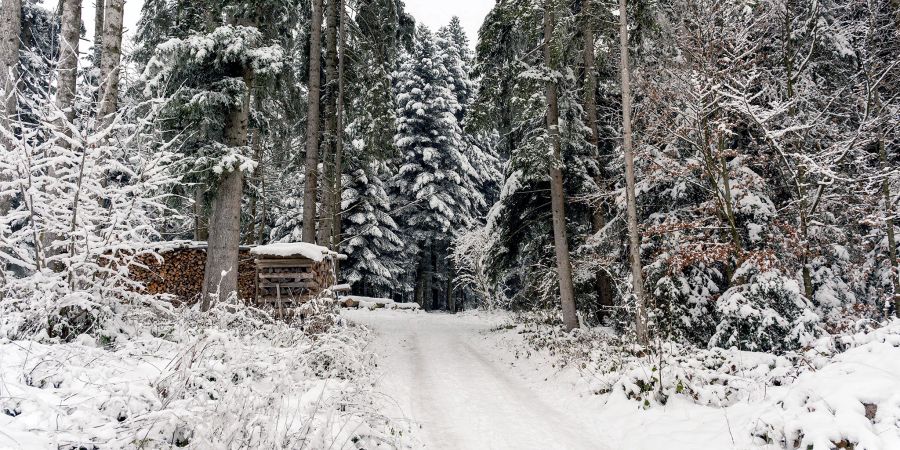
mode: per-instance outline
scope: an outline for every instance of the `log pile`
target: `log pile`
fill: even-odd
[[[259,306],[274,304],[280,299],[285,307],[294,306],[320,294],[323,290],[333,285],[335,280],[332,260],[312,261],[308,259],[291,257],[267,257],[255,259],[258,273],[256,300]]]
[[[170,248],[161,249],[157,251],[163,258],[162,263],[151,255],[142,255],[139,260],[147,269],[135,266],[131,266],[131,278],[143,284],[147,293],[154,294],[171,294],[177,297],[176,304],[184,303],[193,304],[199,300],[202,289],[206,259],[206,246],[200,243],[192,243]],[[249,252],[249,248],[240,248],[238,285],[240,297],[244,299],[252,299],[254,294],[255,267],[253,258]]]
[[[299,306],[320,295],[324,290],[332,287],[336,283],[335,270],[335,263],[342,255],[320,246],[308,243],[277,243],[254,248],[250,253],[254,255],[257,272],[256,285],[256,295],[257,305],[261,307],[274,307],[279,317],[284,317],[285,309]]]

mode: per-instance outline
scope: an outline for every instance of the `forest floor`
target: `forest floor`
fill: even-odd
[[[479,311],[455,314],[358,309],[341,313],[350,320],[367,326],[374,332],[370,346],[378,362],[375,376],[381,412],[405,429],[407,442],[415,449],[686,449],[776,449],[801,447],[828,448],[844,438],[860,443],[859,449],[900,449],[900,383],[900,357],[900,320],[883,329],[845,338],[849,351],[833,356],[803,357],[790,364],[787,358],[764,353],[719,350],[680,354],[664,366],[667,385],[679,378],[678,387],[669,386],[667,401],[637,401],[630,396],[638,379],[661,377],[652,361],[618,361],[618,368],[609,373],[590,369],[594,361],[571,356],[557,342],[539,351],[528,341],[529,331],[506,314]],[[619,358],[603,347],[592,358],[606,361]],[[870,418],[866,401],[878,405],[877,415]],[[684,394],[676,394],[684,381]]]
[[[414,448],[443,449],[608,449],[608,439],[602,427],[592,421],[583,413],[586,400],[564,386],[549,384],[539,376],[546,368],[536,361],[528,359],[510,361],[510,350],[495,332],[503,321],[503,316],[482,313],[472,314],[415,313],[379,310],[371,311],[362,309],[344,311],[344,315],[354,321],[369,326],[375,334],[374,349],[379,358],[378,388],[383,395],[383,412],[396,421],[408,424],[413,431]]]

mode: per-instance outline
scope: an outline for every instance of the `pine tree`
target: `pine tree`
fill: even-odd
[[[340,249],[348,256],[347,262],[341,265],[341,273],[345,282],[350,283],[355,291],[365,295],[385,297],[389,296],[400,287],[399,283],[402,270],[397,261],[405,243],[398,237],[399,227],[391,216],[391,204],[382,178],[386,172],[382,164],[374,162],[354,170],[350,175],[343,191],[341,208],[343,212],[345,242]]]
[[[494,132],[480,132],[468,126],[470,108],[475,99],[476,84],[470,79],[472,57],[467,38],[462,28],[458,17],[454,16],[448,26],[440,29],[436,37],[436,41],[441,54],[442,62],[448,72],[451,92],[455,95],[459,107],[455,114],[457,121],[464,130],[465,154],[478,177],[478,190],[487,198],[494,199],[501,179],[499,159],[495,152],[497,138]],[[481,216],[482,211],[475,216]]]
[[[76,113],[75,105],[79,47],[81,26],[81,20],[82,0],[65,0],[61,2],[62,15],[59,39],[60,50],[56,69],[57,75],[57,83],[56,104],[58,109],[63,112],[68,123],[74,123]],[[65,131],[64,135],[68,135],[71,131],[64,128],[65,124],[61,121],[59,127]],[[63,142],[63,146],[68,145]]]
[[[393,181],[398,204],[403,205],[400,220],[404,238],[417,245],[410,250],[422,249],[418,252],[420,277],[417,300],[423,303],[423,292],[427,291],[434,264],[444,252],[455,231],[470,227],[473,220],[472,213],[484,203],[477,186],[477,175],[464,154],[465,140],[455,115],[459,107],[451,88],[451,78],[432,35],[425,27],[419,27],[413,52],[404,58],[396,75],[397,131],[394,141],[402,156],[402,162]]]
[[[15,84],[18,78],[18,70],[21,28],[22,8],[21,0],[5,0],[0,11],[0,61],[0,129],[4,135],[0,139],[0,145],[9,145],[8,138],[5,134],[12,131],[10,118],[17,115],[17,102]],[[10,200],[4,195],[0,195],[0,214],[4,214],[9,210]],[[5,182],[5,178],[0,178],[0,182]]]

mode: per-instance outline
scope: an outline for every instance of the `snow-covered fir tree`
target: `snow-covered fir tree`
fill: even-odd
[[[485,202],[477,186],[478,176],[465,154],[466,146],[465,138],[456,117],[460,107],[452,88],[452,74],[444,64],[444,57],[431,32],[427,28],[421,27],[417,31],[413,51],[403,58],[399,69],[394,75],[397,109],[397,131],[394,141],[401,155],[399,169],[393,181],[402,235],[407,240],[410,259],[417,260],[417,302],[423,303],[422,285],[428,285],[439,255],[446,255],[446,248],[455,233],[470,227],[473,222],[472,213]]]
[[[399,227],[391,216],[391,203],[382,177],[385,177],[386,171],[383,163],[371,162],[350,173],[343,192],[341,207],[344,219],[344,237],[341,249],[348,257],[347,262],[342,264],[341,273],[345,281],[353,285],[356,292],[369,296],[391,298],[394,291],[399,291],[402,271],[399,259],[405,243],[398,237]]]

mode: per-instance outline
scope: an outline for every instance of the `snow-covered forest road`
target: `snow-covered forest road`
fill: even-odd
[[[553,388],[539,377],[540,369],[529,360],[514,358],[508,347],[497,341],[498,334],[489,331],[497,322],[480,316],[357,310],[343,313],[352,320],[370,326],[376,334],[374,349],[379,356],[379,391],[384,394],[385,413],[395,420],[411,424],[418,447],[430,449],[604,449],[608,440],[599,424],[589,423],[576,405],[586,401],[570,390]]]

